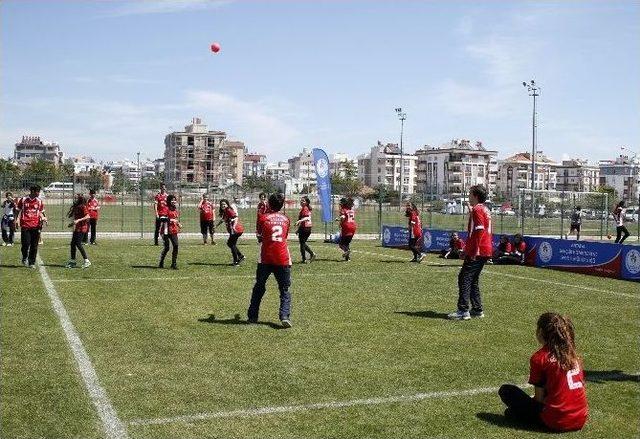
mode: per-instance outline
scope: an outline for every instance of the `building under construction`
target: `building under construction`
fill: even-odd
[[[187,125],[183,132],[172,132],[165,137],[165,151],[164,155],[165,169],[165,182],[170,190],[182,186],[191,186],[208,187],[213,189],[226,187],[233,184],[242,185],[242,172],[244,157],[244,142],[226,140],[226,133],[222,131],[209,131],[206,125],[198,118],[193,118],[191,124]]]

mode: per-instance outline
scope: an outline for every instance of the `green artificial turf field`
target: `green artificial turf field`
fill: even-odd
[[[519,266],[487,266],[481,280],[487,318],[461,322],[446,321],[443,316],[456,308],[458,263],[428,256],[421,265],[407,263],[409,252],[382,248],[375,242],[354,241],[352,262],[342,262],[336,245],[311,242],[320,259],[310,265],[293,265],[293,329],[279,330],[276,282],[271,278],[258,326],[243,323],[255,272],[256,243],[251,240],[242,240],[241,249],[248,258],[241,267],[229,267],[230,253],[225,245],[203,246],[196,240],[181,240],[178,271],[155,269],[160,249],[140,240],[102,240],[86,249],[94,265],[87,270],[62,268],[68,257],[68,240],[47,239],[41,250],[44,267],[73,324],[102,386],[130,438],[279,437],[371,437],[524,438],[549,436],[506,422],[495,388],[506,381],[522,385],[527,380],[529,356],[537,349],[534,332],[536,318],[547,309],[570,314],[576,327],[578,348],[584,359],[591,416],[583,431],[562,436],[583,438],[634,438],[640,436],[640,287],[635,283]],[[41,271],[21,267],[18,247],[0,248],[0,334],[2,355],[0,373],[0,438],[94,438],[107,437],[42,281]],[[294,236],[290,247],[295,261],[300,260]]]

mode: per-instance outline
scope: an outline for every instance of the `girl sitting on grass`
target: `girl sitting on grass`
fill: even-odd
[[[529,383],[534,386],[535,394],[531,397],[517,386],[506,384],[499,389],[499,396],[506,405],[505,416],[522,422],[542,425],[550,430],[559,432],[581,430],[588,417],[588,405],[585,390],[585,382],[581,361],[576,351],[574,337],[574,328],[570,318],[553,312],[541,314],[537,323],[536,337],[542,346],[530,359],[530,370]]]

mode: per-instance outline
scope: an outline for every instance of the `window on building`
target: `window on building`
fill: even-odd
[[[187,145],[192,146],[194,145],[194,137],[192,136],[188,136],[187,141]]]

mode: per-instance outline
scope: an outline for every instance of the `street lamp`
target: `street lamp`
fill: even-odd
[[[536,84],[533,78],[529,83],[525,82],[522,83],[527,90],[529,96],[533,97],[532,129],[532,151],[531,158],[532,176],[531,185],[532,195],[531,193],[532,201],[532,216],[535,216],[534,189],[535,191],[536,162],[537,141],[536,104],[536,99],[539,95],[540,91],[540,87]]]
[[[400,145],[400,176],[399,199],[399,205],[402,206],[403,196],[403,169],[404,165],[403,152],[403,130],[404,122],[406,119],[406,115],[400,107],[395,109],[396,114],[401,122]]]

